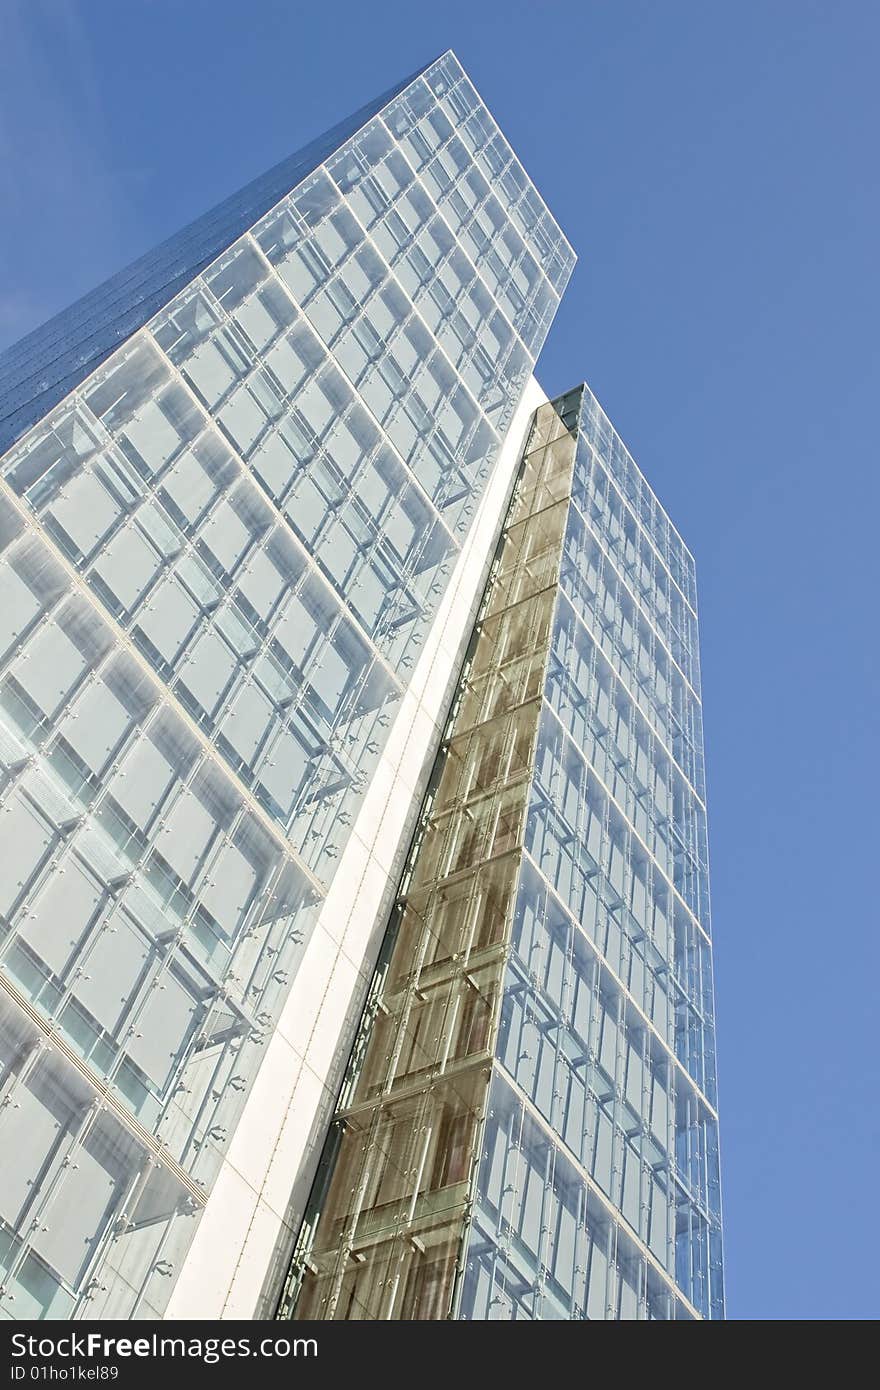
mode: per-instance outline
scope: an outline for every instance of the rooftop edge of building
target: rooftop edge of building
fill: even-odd
[[[672,533],[678,541],[692,569],[694,579],[696,571],[696,561],[692,551],[661,501],[644,471],[638,463],[594,391],[586,380],[581,380],[566,390],[556,393],[549,399],[549,403],[555,406],[571,397],[580,395],[582,404],[585,399],[590,400],[615,436],[629,463],[651,495],[659,511],[665,519]]]
[[[212,262],[413,83],[446,60],[452,60],[465,78],[474,85],[451,47],[259,176],[109,277],[0,353],[0,456],[7,451],[34,425],[77,387]],[[575,261],[569,241],[564,241]]]

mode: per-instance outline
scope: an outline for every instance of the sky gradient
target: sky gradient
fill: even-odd
[[[820,5],[812,0],[572,0],[327,3],[268,0],[0,0],[0,349],[444,48],[453,47],[581,257],[537,370],[550,395],[587,378],[696,556],[700,597],[716,962],[728,1312],[733,1319],[874,1318],[880,1311],[876,1250],[878,909],[873,874],[878,855],[878,481],[877,448],[880,205],[876,149],[880,118],[880,6],[865,0]]]

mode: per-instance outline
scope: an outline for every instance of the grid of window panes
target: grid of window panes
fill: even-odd
[[[263,174],[82,297],[0,355],[0,452],[8,447],[101,364],[118,345],[142,327],[176,293],[368,120],[412,79],[407,79]]]
[[[530,803],[498,1052],[503,1070],[493,1083],[462,1304],[464,1317],[654,1317],[723,1316],[720,1202],[705,817],[698,687],[695,615],[676,584],[670,557],[675,536],[589,392],[585,391]],[[623,477],[639,511],[615,486]],[[678,577],[691,574],[679,549]],[[672,1279],[687,1303],[670,1291]]]
[[[3,1084],[14,1098],[1,1121],[3,1316],[157,1316],[165,1304],[200,1205],[219,1166],[323,896],[512,413],[572,265],[570,251],[453,57],[445,55],[221,256],[21,440],[3,461],[1,584],[6,625],[0,674],[6,848],[0,980],[7,995]],[[116,1137],[106,1138],[101,1097],[112,1107]]]

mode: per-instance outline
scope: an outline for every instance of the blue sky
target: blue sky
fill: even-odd
[[[880,5],[850,0],[833,5],[804,0],[571,0],[305,4],[268,0],[3,0],[0,57],[0,348],[446,46],[454,47],[581,256],[538,370],[551,394],[588,379],[696,555],[699,575],[711,826],[729,1314],[735,1318],[867,1318],[880,1314],[877,1264],[877,988],[878,578],[878,184]]]

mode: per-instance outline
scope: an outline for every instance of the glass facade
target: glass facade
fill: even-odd
[[[309,174],[407,85],[407,80],[285,160],[106,281],[0,355],[0,453],[80,383],[127,338],[139,329],[182,288]]]
[[[32,335],[0,361],[0,615],[0,809],[4,832],[0,911],[0,1317],[161,1317],[402,698],[573,264],[572,252],[453,55],[449,54]]]
[[[723,1277],[707,843],[693,561],[590,391],[584,387],[556,603],[527,811],[523,861],[513,918],[492,1078],[458,1316],[474,1318],[723,1318]]]
[[[400,896],[281,1305],[281,1316],[294,1318],[685,1319],[724,1317],[706,825],[693,560],[587,387],[538,410]]]

